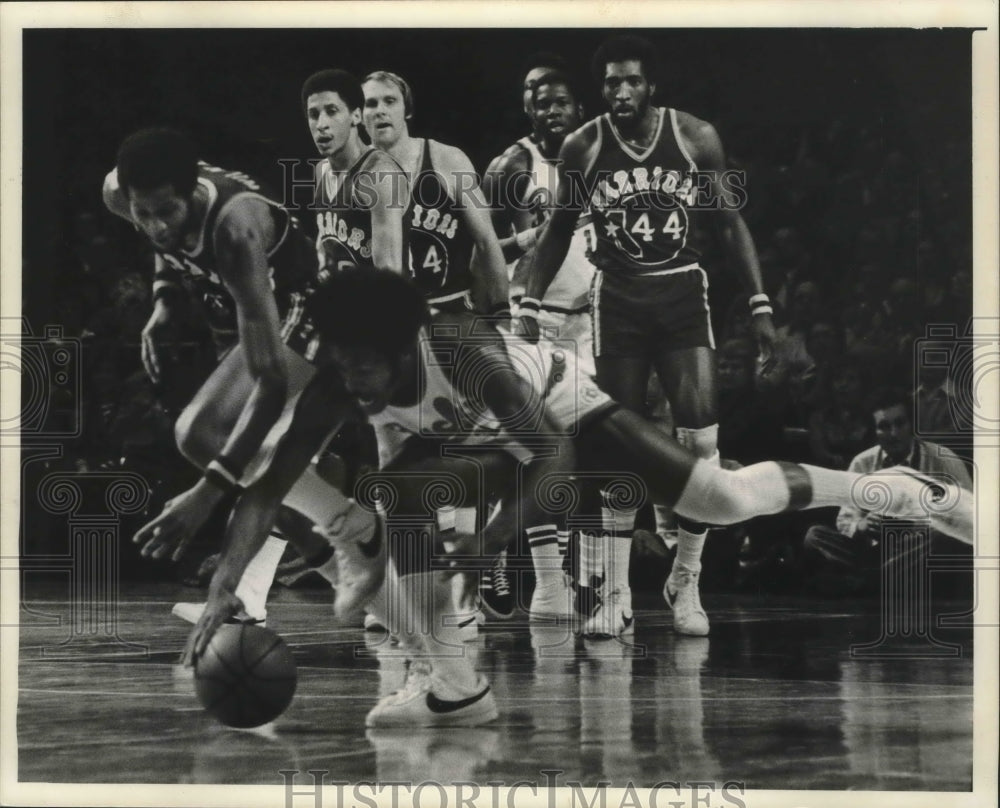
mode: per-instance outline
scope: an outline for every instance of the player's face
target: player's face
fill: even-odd
[[[312,137],[319,153],[325,157],[330,157],[344,148],[361,119],[360,110],[351,110],[337,92],[325,91],[307,96],[306,113]]]
[[[602,93],[616,123],[627,126],[638,122],[645,114],[648,109],[655,85],[650,84],[643,71],[642,64],[639,60],[628,60],[621,62],[610,62],[606,64]]]
[[[395,83],[376,80],[370,80],[363,85],[365,100],[363,121],[374,145],[383,149],[390,149],[409,130],[405,119],[405,103],[400,89]]]
[[[191,208],[191,200],[176,193],[172,185],[167,184],[152,190],[130,189],[129,198],[130,214],[135,223],[157,248],[170,251],[176,249],[181,245]]]
[[[536,85],[539,79],[547,73],[551,72],[551,68],[542,66],[533,68],[526,74],[523,84],[523,107],[525,112],[529,117],[533,117],[533,98]]]
[[[536,132],[560,140],[579,127],[581,123],[580,109],[566,84],[548,83],[538,87],[534,97],[534,119]]]
[[[366,415],[374,415],[384,410],[402,383],[402,362],[392,360],[374,349],[334,345],[328,348],[327,355],[330,362],[339,373],[349,394]]]
[[[897,459],[902,457],[909,453],[912,441],[912,426],[909,414],[903,405],[899,404],[875,411],[874,415],[877,440],[884,452]]]

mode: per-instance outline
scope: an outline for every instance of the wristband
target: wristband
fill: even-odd
[[[530,229],[517,233],[515,239],[516,244],[522,251],[526,252],[532,248],[537,242],[538,238],[537,233],[537,228],[530,228]]]
[[[519,303],[518,316],[522,318],[526,318],[538,319],[541,306],[541,302],[535,298],[527,297],[522,297]]]
[[[751,314],[753,316],[764,314],[773,315],[773,308],[769,305],[759,305],[752,309]]]
[[[207,466],[203,475],[204,479],[215,487],[228,494],[234,490],[237,486],[237,479],[217,460],[213,460]]]
[[[770,300],[768,295],[764,293],[753,294],[749,299],[749,306],[752,308],[759,304],[769,304]]]

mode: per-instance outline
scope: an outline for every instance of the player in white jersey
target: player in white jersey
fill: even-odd
[[[492,201],[493,221],[510,267],[512,304],[521,305],[534,244],[545,225],[556,198],[558,177],[554,163],[564,138],[583,123],[583,110],[570,77],[566,73],[551,71],[532,76],[531,103],[526,105],[533,122],[533,134],[522,138],[491,162],[483,181]],[[567,256],[536,309],[539,325],[547,335],[575,344],[577,362],[594,376],[589,293],[595,270],[588,255],[593,234],[588,215],[580,216]],[[528,610],[531,617],[566,617],[572,615],[572,593],[562,569],[570,538],[566,524],[550,523],[528,526],[525,532],[535,574],[535,587]]]
[[[628,473],[642,476],[651,499],[671,505],[684,516],[727,524],[786,510],[832,506],[863,499],[868,507],[894,517],[929,518],[935,528],[971,544],[973,532],[973,497],[946,477],[933,480],[904,468],[858,474],[784,462],[763,462],[730,472],[699,458],[636,414],[614,403],[588,377],[580,378],[571,357],[540,341],[536,346],[501,333],[469,314],[443,315],[435,331],[423,293],[410,281],[389,271],[352,269],[338,274],[310,299],[310,309],[322,332],[317,374],[300,399],[295,418],[266,473],[240,498],[227,530],[226,549],[211,587],[208,608],[188,641],[187,662],[201,654],[222,621],[240,606],[234,590],[243,566],[262,543],[280,502],[293,492],[325,438],[347,419],[362,418],[374,422],[387,458],[393,457],[398,476],[374,476],[387,517],[386,548],[400,575],[396,597],[385,604],[390,630],[407,635],[417,657],[401,690],[380,700],[367,717],[368,726],[473,725],[493,720],[499,713],[489,686],[438,619],[452,601],[445,577],[459,564],[472,564],[506,546],[519,526],[556,505],[543,496],[547,481],[571,479],[577,454],[589,451]],[[432,512],[436,501],[414,485],[421,472],[469,480],[465,495],[484,496],[493,485],[503,485],[504,508],[478,535],[460,536],[451,552],[438,545]],[[320,530],[338,550],[333,557],[350,554],[361,568],[366,547],[371,550],[370,568],[378,566],[382,535],[370,520],[358,530],[344,528],[350,514],[336,509],[329,524],[317,513]],[[468,457],[486,458],[511,457],[516,473],[492,477]],[[364,584],[354,587],[357,598],[365,598],[381,575],[360,570]],[[424,513],[424,522],[413,524],[412,513]],[[404,447],[417,445],[409,459]],[[407,516],[394,524],[397,512]]]

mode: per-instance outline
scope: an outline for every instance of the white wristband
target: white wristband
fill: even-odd
[[[749,305],[752,309],[756,304],[769,304],[770,300],[768,295],[763,293],[752,295],[749,299]]]
[[[769,305],[758,305],[752,309],[751,314],[752,316],[756,316],[762,314],[773,315],[773,308]]]

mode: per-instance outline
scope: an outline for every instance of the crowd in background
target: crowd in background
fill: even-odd
[[[767,373],[759,373],[745,296],[710,241],[704,244],[704,261],[714,284],[712,299],[719,368],[720,450],[723,458],[745,464],[765,459],[790,459],[842,469],[875,441],[869,394],[890,384],[912,390],[915,432],[958,445],[957,452],[971,462],[971,451],[959,445],[969,429],[967,378],[951,378],[947,365],[919,362],[917,348],[929,325],[952,325],[963,335],[972,307],[971,200],[966,143],[942,141],[932,159],[885,127],[845,119],[776,134],[763,127],[718,121],[732,166],[747,172],[749,204],[743,212],[757,246],[780,337],[778,357]],[[173,334],[171,367],[162,385],[154,387],[144,374],[139,357],[139,334],[150,312],[152,257],[137,235],[101,207],[98,187],[91,198],[81,201],[70,230],[72,262],[52,293],[65,336],[81,338],[85,402],[82,435],[67,448],[64,463],[80,470],[128,466],[146,475],[157,492],[151,511],[194,474],[174,447],[172,427],[176,415],[214,366],[215,355],[194,303]],[[784,529],[790,543],[801,537],[801,524],[782,526],[772,524],[760,556],[780,545]],[[733,570],[718,578],[721,588],[738,584]]]

